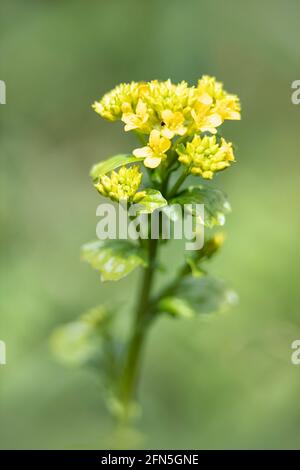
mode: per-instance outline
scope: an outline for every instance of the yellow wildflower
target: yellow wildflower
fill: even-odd
[[[178,158],[180,162],[189,167],[189,172],[195,175],[199,175],[206,179],[212,179],[215,172],[220,171],[231,165],[230,162],[235,161],[231,143],[225,141],[222,137],[220,143],[217,142],[216,136],[204,136],[202,139],[199,135],[195,135],[192,141],[183,146],[183,144],[178,146],[177,151],[179,158]]]
[[[191,90],[190,96],[191,110],[191,114],[194,120],[195,127],[202,132],[208,131],[215,134],[217,132],[216,128],[222,124],[225,119],[240,119],[240,104],[237,96],[228,94],[223,88],[223,84],[219,82],[213,77],[207,76],[203,76],[198,82],[197,88]]]
[[[240,119],[240,105],[238,97],[225,91],[222,84],[213,77],[205,75],[198,82],[197,86],[189,87],[185,81],[178,84],[173,84],[170,79],[163,81],[153,80],[149,82],[134,82],[121,84],[108,93],[99,101],[94,103],[93,108],[103,117],[112,121],[120,119],[125,123],[125,131],[137,130],[142,133],[150,135],[153,130],[158,131],[166,139],[170,140],[177,136],[191,135],[201,132],[217,133],[217,128],[227,119]]]
[[[162,159],[166,158],[166,153],[171,146],[171,141],[165,137],[163,138],[157,129],[152,130],[149,138],[149,142],[147,146],[133,150],[133,156],[145,158],[144,165],[149,168],[156,168],[160,164]]]
[[[227,119],[228,120],[239,120],[241,119],[240,110],[240,105],[238,97],[235,95],[226,95],[225,97],[221,99],[216,102],[215,109],[216,113],[220,115],[223,121]]]
[[[149,117],[149,115],[146,104],[140,98],[136,107],[135,114],[132,110],[131,106],[127,107],[129,112],[124,112],[122,116],[122,120],[125,124],[125,128],[124,128],[126,132],[131,130],[138,129],[143,132],[148,130],[149,126],[147,126],[147,122]],[[123,105],[123,110],[126,109]]]
[[[216,128],[222,124],[222,119],[220,115],[216,113],[211,112],[211,106],[203,103],[199,99],[195,104],[192,110],[191,109],[191,114],[193,118],[196,129],[202,132],[206,132],[207,131],[213,134],[217,132]]]
[[[187,129],[184,125],[185,120],[184,116],[181,112],[177,111],[178,112],[173,112],[168,109],[161,112],[162,119],[163,123],[162,121],[163,128],[161,132],[162,136],[168,139],[172,139],[176,135],[182,136],[186,133]]]
[[[100,194],[106,197],[110,197],[112,200],[119,201],[125,200],[131,202],[136,202],[144,196],[144,192],[137,192],[141,182],[142,176],[138,165],[134,165],[128,168],[124,166],[117,172],[113,171],[111,172],[110,176],[104,175],[100,177],[98,183],[95,184],[95,188],[97,189]]]

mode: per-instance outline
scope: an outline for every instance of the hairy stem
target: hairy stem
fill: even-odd
[[[154,239],[149,239],[148,244],[149,263],[147,267],[144,271],[139,299],[136,310],[133,328],[132,335],[129,341],[126,360],[121,380],[120,393],[120,397],[124,410],[124,414],[123,418],[126,423],[130,417],[130,406],[134,398],[136,390],[144,341],[147,333],[150,318],[149,313],[151,287],[152,287],[155,268],[155,263],[157,251],[158,240]]]

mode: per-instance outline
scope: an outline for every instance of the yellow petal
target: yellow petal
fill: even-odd
[[[144,164],[145,166],[152,169],[158,167],[161,162],[161,158],[157,157],[147,157],[146,159],[145,157]]]
[[[140,99],[139,100],[136,107],[136,114],[142,115],[146,114],[147,110],[147,107],[145,103]]]
[[[172,121],[173,115],[173,114],[171,110],[167,109],[165,110],[163,110],[161,116],[162,114],[162,118],[165,123],[168,123],[171,119]]]
[[[125,132],[127,132],[133,130],[137,128],[138,127],[132,124],[126,124],[124,127]]]
[[[184,117],[182,113],[181,112],[177,112],[175,113],[174,113],[173,117],[173,121],[174,123],[177,127],[183,124],[184,120]]]
[[[150,148],[151,146],[154,150],[154,148],[159,146],[160,140],[160,132],[158,130],[154,129],[153,131],[152,129],[149,139]]]
[[[203,132],[210,132],[212,134],[216,134],[217,132],[216,128],[214,127],[212,127],[208,125],[206,126],[204,126],[200,128],[200,131]]]
[[[126,130],[124,131],[129,131],[137,128],[138,126],[138,121],[137,116],[131,113],[129,114],[123,114],[121,120],[126,124],[124,129]]]
[[[122,119],[124,123],[125,121],[126,123],[125,127],[124,125],[124,129],[126,132],[136,129],[138,127],[135,121],[135,120],[128,119],[127,123],[124,119]]]
[[[236,111],[232,111],[229,113],[229,117],[228,115],[227,119],[234,120],[240,120],[241,118],[240,112]]]
[[[160,140],[159,146],[161,153],[164,153],[168,151],[171,146],[171,143],[169,139],[164,137],[163,136]]]
[[[177,134],[181,136],[182,136],[186,133],[187,129],[186,127],[182,127],[178,129],[177,130]]]
[[[200,96],[199,101],[202,103],[206,105],[211,105],[213,101],[211,96],[207,93],[204,93]]]
[[[223,121],[220,115],[216,113],[217,114],[213,114],[207,117],[208,121],[213,127],[217,127],[222,124]]]
[[[153,152],[151,148],[149,146],[145,146],[145,147],[135,149],[133,152],[133,155],[137,157],[147,158],[151,158],[153,156]]]
[[[174,137],[175,133],[166,127],[164,127],[161,132],[162,136],[166,138],[167,139],[172,139]]]

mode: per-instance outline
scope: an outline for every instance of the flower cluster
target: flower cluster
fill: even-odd
[[[177,151],[179,156],[178,160],[188,167],[188,172],[197,175],[201,176],[205,179],[212,179],[214,172],[221,171],[230,165],[230,162],[234,161],[234,157],[231,143],[226,142],[226,140],[222,138],[220,143],[217,142],[216,136],[204,136],[202,139],[199,135],[195,135],[192,141],[184,145],[182,144],[178,146]]]
[[[137,164],[128,168],[122,166],[118,172],[112,171],[110,176],[106,175],[100,176],[99,181],[94,185],[100,194],[106,197],[108,197],[115,201],[119,201],[138,202],[144,195],[144,191],[138,192],[142,177],[142,174]]]
[[[170,79],[166,81],[134,82],[120,85],[105,95],[99,102],[95,102],[93,107],[102,117],[112,121],[121,120],[124,124],[124,131],[136,131],[145,142],[144,146],[133,151],[133,155],[140,158],[144,158],[144,165],[151,169],[158,167],[162,161],[166,160],[172,151],[177,151],[180,142],[185,142],[188,148],[190,141],[195,136],[192,146],[206,145],[205,152],[201,160],[199,155],[194,162],[194,155],[202,153],[196,149],[191,157],[189,150],[185,154],[181,151],[179,161],[193,163],[191,172],[210,179],[214,172],[229,166],[229,162],[234,160],[230,145],[223,141],[217,149],[213,139],[204,140],[200,138],[201,133],[216,134],[219,126],[226,120],[235,120],[240,119],[240,105],[238,97],[225,91],[222,83],[217,81],[214,77],[204,76],[198,81],[197,86],[190,86],[184,81],[178,84],[173,84]],[[211,149],[215,152],[211,155],[207,152]],[[149,136],[146,141],[145,135]]]
[[[136,107],[138,99],[139,93],[139,84],[134,82],[128,84],[121,84],[116,87],[111,91],[105,94],[100,102],[95,102],[93,106],[94,110],[98,113],[104,118],[109,120],[114,121],[121,118],[123,113],[123,108],[125,109],[126,105],[130,103]]]

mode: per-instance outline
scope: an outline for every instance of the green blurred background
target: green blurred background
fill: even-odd
[[[243,108],[242,121],[226,123],[225,136],[235,143],[238,163],[214,182],[228,193],[233,209],[226,226],[227,241],[222,252],[212,263],[211,271],[229,281],[239,294],[240,304],[232,311],[209,322],[162,319],[154,327],[148,340],[140,391],[143,413],[139,425],[143,437],[139,445],[149,448],[300,448],[300,368],[291,364],[291,341],[300,338],[299,291],[299,137],[300,107],[291,104],[291,82],[299,78],[299,27],[300,5],[297,0],[262,0],[159,1],[123,0],[99,1],[1,0],[0,29],[0,79],[7,83],[7,104],[0,107],[0,209],[1,231],[0,300],[0,338],[7,343],[7,365],[0,368],[0,448],[106,448],[114,445],[113,423],[104,405],[100,379],[87,370],[67,369],[55,362],[49,350],[48,338],[54,328],[102,301],[118,297],[123,302],[133,302],[139,274],[135,273],[117,284],[100,285],[98,275],[79,260],[79,245],[95,237],[97,196],[90,183],[88,172],[93,163],[114,154],[133,149],[133,136],[120,132],[121,125],[104,122],[90,108],[92,102],[121,81],[160,79],[186,80],[193,84],[203,74],[214,75],[225,83],[225,88],[240,95]],[[165,256],[171,274],[174,268],[175,251],[171,249]]]

